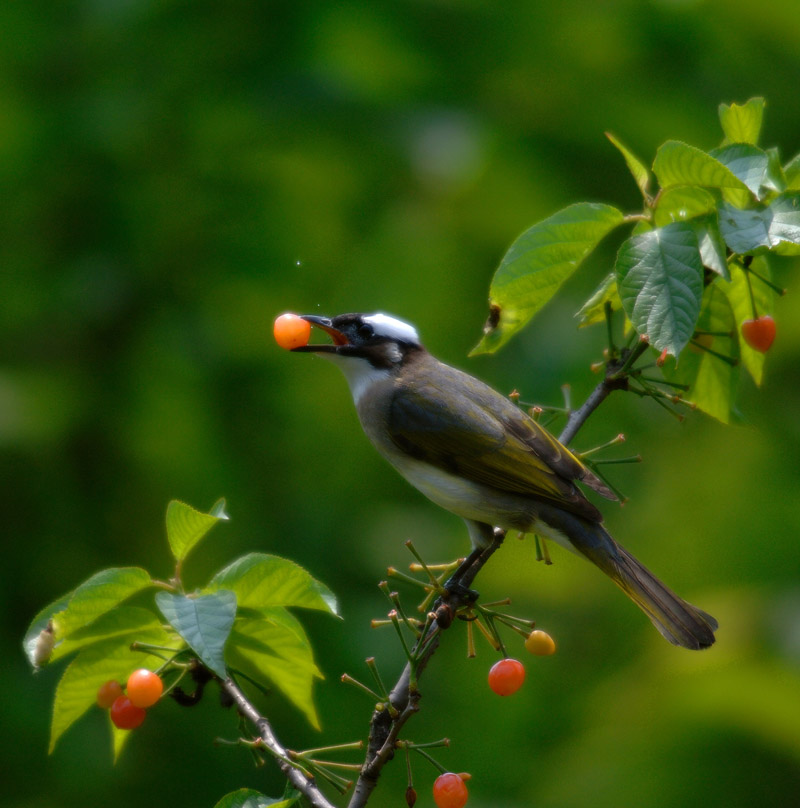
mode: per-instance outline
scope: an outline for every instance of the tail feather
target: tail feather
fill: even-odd
[[[552,530],[551,537],[588,559],[611,578],[649,618],[661,634],[672,644],[695,650],[707,648],[715,642],[714,633],[719,626],[715,618],[679,597],[656,577],[630,553],[613,539],[600,523],[592,522],[544,502],[538,512],[539,523],[538,532],[544,524]]]
[[[609,576],[643,611],[662,635],[672,644],[694,650],[707,648],[715,642],[714,633],[719,626],[715,618],[679,597],[655,576],[631,554],[615,540],[598,524],[595,529],[603,534],[604,541],[592,542],[590,546],[576,546],[579,551]]]

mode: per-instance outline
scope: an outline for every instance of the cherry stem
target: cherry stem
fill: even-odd
[[[743,270],[747,281],[747,286],[751,303],[753,315],[753,319],[757,320],[758,316],[755,299],[752,287],[750,275],[750,270],[748,266],[743,266]]]

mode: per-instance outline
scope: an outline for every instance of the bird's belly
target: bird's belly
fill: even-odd
[[[420,461],[404,458],[399,462],[394,458],[388,458],[398,470],[414,487],[439,506],[463,518],[509,529],[527,530],[535,520],[534,503],[524,497],[500,491],[465,479]]]

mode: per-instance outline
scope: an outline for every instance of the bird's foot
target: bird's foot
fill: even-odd
[[[479,594],[477,591],[466,586],[453,576],[444,583],[443,587],[449,597],[457,599],[466,605],[473,603],[478,600]]]

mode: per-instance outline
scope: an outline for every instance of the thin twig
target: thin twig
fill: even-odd
[[[288,762],[288,751],[277,739],[268,720],[259,713],[232,679],[228,678],[220,683],[222,688],[232,699],[243,716],[256,726],[262,743],[267,747],[276,759],[283,773],[294,787],[304,795],[313,808],[335,808],[334,804],[330,802],[319,789],[314,780],[309,778],[298,769]]]
[[[504,537],[504,532],[496,531],[494,540],[483,550],[474,552],[456,569],[450,580],[450,591],[437,600],[437,619],[431,621],[429,628],[418,641],[412,653],[420,649],[414,672],[410,663],[406,665],[388,698],[399,714],[393,721],[386,711],[375,711],[371,720],[368,747],[364,764],[347,808],[363,808],[377,784],[382,768],[394,755],[399,734],[406,722],[418,709],[420,695],[417,690],[411,688],[412,672],[418,680],[427,663],[438,648],[440,633],[450,626],[450,621],[443,618],[445,614],[452,614],[469,603],[469,588],[478,573],[501,545]]]

